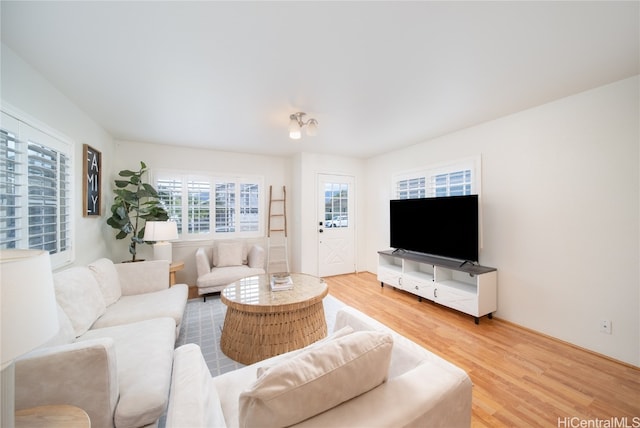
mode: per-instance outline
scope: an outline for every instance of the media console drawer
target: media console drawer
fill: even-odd
[[[394,270],[384,267],[378,267],[378,273],[377,277],[380,282],[386,283],[393,286],[398,288],[402,288],[401,283],[401,279],[402,275],[400,271],[393,269]]]

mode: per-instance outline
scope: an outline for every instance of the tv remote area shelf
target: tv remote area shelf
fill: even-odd
[[[379,251],[378,272],[377,277],[383,287],[385,283],[396,288],[404,290],[418,296],[420,301],[424,298],[467,314],[473,316],[475,323],[479,325],[479,318],[487,315],[489,319],[497,309],[497,269],[438,257],[413,252],[385,250]]]

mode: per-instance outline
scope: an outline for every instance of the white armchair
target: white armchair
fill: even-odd
[[[206,248],[199,248],[196,252],[197,285],[199,294],[206,300],[206,295],[221,291],[228,285],[247,276],[265,274],[265,250],[258,244],[249,245],[240,239],[230,241],[216,241],[212,247]]]

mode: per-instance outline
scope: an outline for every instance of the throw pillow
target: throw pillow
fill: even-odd
[[[243,263],[243,242],[219,242],[217,248],[217,261],[213,261],[216,267],[236,266],[241,266]]]
[[[315,342],[302,349],[289,352],[287,358],[292,358],[300,354],[300,353],[308,351],[324,345],[324,344],[328,342],[350,334],[354,331],[352,327],[347,325],[336,331],[326,337]],[[257,377],[259,377],[274,366],[271,365],[266,366],[261,366],[257,368]]]
[[[107,307],[118,301],[122,294],[118,273],[112,261],[106,258],[102,258],[88,265],[89,268],[96,279]]]
[[[93,324],[106,310],[105,302],[97,282],[90,270],[85,267],[74,267],[54,274],[54,286],[57,301],[69,318],[73,327],[76,337],[78,337],[85,333]]]
[[[386,380],[390,361],[393,342],[392,336],[388,333],[372,331],[359,331],[322,344],[270,368],[247,389],[240,394],[239,403],[239,421],[241,427],[264,426],[267,420],[269,426],[289,426],[295,424],[321,413],[374,388]]]

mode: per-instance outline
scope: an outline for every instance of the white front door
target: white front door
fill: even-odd
[[[320,277],[351,273],[355,272],[355,227],[354,194],[354,177],[350,176],[319,174],[319,181],[318,194],[319,198],[318,211],[318,249],[319,263],[318,272]]]

